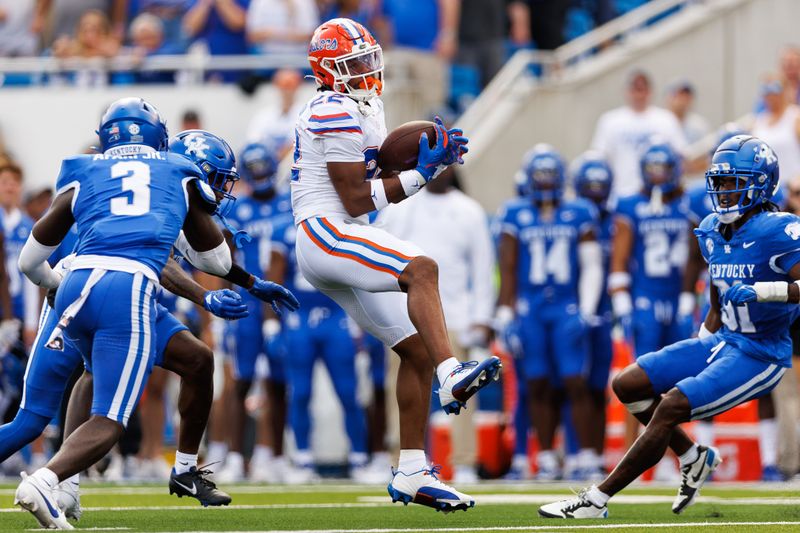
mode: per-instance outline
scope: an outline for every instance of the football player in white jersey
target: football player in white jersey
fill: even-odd
[[[445,412],[458,414],[468,398],[500,375],[499,358],[460,363],[452,355],[438,291],[438,266],[415,245],[399,239],[381,229],[369,225],[367,214],[415,194],[447,166],[461,161],[467,142],[460,130],[446,130],[438,119],[436,145],[430,149],[426,133],[421,135],[417,168],[382,179],[376,178],[378,150],[386,136],[383,105],[379,98],[383,87],[383,63],[381,47],[363,26],[349,19],[337,18],[324,23],[314,33],[309,48],[309,60],[319,90],[300,113],[295,130],[295,148],[291,187],[293,212],[298,229],[296,247],[297,262],[306,280],[341,305],[358,324],[396,352],[401,358],[397,387],[401,446],[399,465],[388,488],[393,501],[416,502],[445,512],[473,507],[474,499],[449,487],[437,479],[438,466],[428,466],[424,452],[432,365],[440,382],[439,397]]]

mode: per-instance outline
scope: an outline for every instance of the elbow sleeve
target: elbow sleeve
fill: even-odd
[[[60,284],[61,276],[54,272],[47,262],[49,257],[58,246],[47,246],[38,242],[35,237],[31,234],[20,252],[18,260],[18,266],[21,272],[27,276],[35,285],[47,288],[56,288]]]
[[[184,250],[186,259],[196,268],[205,272],[219,277],[223,277],[230,272],[232,264],[232,259],[229,247],[224,240],[216,247],[210,250],[202,252],[196,251],[190,247]]]

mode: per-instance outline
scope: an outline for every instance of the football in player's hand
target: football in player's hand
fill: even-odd
[[[433,122],[420,120],[405,123],[395,129],[387,136],[379,150],[377,157],[377,164],[384,174],[388,175],[392,172],[396,172],[414,169],[417,165],[420,137],[423,132],[427,133],[429,146],[433,148],[436,143],[436,132]]]

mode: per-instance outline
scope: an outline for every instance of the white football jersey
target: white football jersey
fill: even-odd
[[[295,144],[291,186],[292,206],[296,224],[313,217],[352,218],[347,212],[333,185],[327,170],[327,162],[351,162],[364,161],[367,166],[366,179],[372,179],[377,169],[377,159],[378,150],[387,134],[383,106],[379,98],[373,98],[369,104],[359,104],[348,97],[331,91],[323,91],[317,93],[300,112],[295,128]],[[363,215],[357,219],[367,224],[367,216]]]

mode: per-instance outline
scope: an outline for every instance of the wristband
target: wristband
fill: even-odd
[[[704,322],[701,325],[697,335],[698,339],[704,339],[714,334],[708,330]]]
[[[694,293],[686,291],[680,293],[678,305],[678,315],[683,316],[688,316],[693,314],[695,307],[696,303],[696,299]]]
[[[776,281],[778,282],[757,282],[753,285],[758,302],[779,302],[784,303],[788,301],[788,283],[786,282]]]
[[[382,179],[370,179],[371,195],[376,210],[381,210],[389,205],[384,183]]]
[[[408,170],[399,173],[398,177],[400,181],[405,194],[408,197],[412,196],[418,192],[427,182],[420,172],[416,170]]]
[[[612,272],[608,277],[608,291],[614,291],[618,289],[629,288],[631,281],[631,277],[629,273],[625,272]]]

